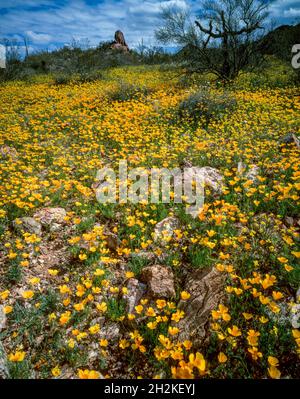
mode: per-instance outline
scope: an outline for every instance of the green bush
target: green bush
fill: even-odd
[[[78,78],[78,82],[83,83],[91,82],[103,79],[103,75],[99,71],[95,70],[90,70],[92,71],[85,71],[79,74]]]
[[[202,90],[192,94],[185,99],[180,103],[178,108],[179,116],[183,118],[187,118],[196,121],[203,120],[208,123],[213,119],[221,119],[224,115],[233,111],[237,105],[237,101],[230,93],[224,92],[223,94],[213,93],[210,91],[206,91]]]
[[[128,101],[132,99],[137,98],[141,96],[145,96],[150,93],[150,89],[145,86],[140,86],[121,81],[119,85],[116,90],[112,91],[109,96],[112,102],[113,101]]]
[[[72,76],[71,75],[63,74],[59,74],[54,77],[54,83],[57,85],[62,85],[69,84],[71,81]]]

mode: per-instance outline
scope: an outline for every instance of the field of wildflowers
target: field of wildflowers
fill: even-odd
[[[57,84],[47,75],[30,82],[8,82],[0,87],[0,236],[0,321],[1,365],[10,378],[244,378],[300,378],[300,290],[299,206],[300,178],[299,149],[293,140],[285,139],[290,133],[298,134],[300,123],[300,100],[298,88],[285,82],[287,74],[264,80],[258,75],[245,76],[227,91],[203,77],[188,83],[181,78],[179,72],[155,67],[111,68],[96,82]],[[216,168],[224,178],[223,192],[217,195],[207,186],[205,204],[197,219],[186,215],[184,204],[99,204],[94,191],[96,171],[104,166],[117,167],[118,161],[125,158],[130,166],[175,168],[186,163],[196,166]],[[224,280],[222,300],[210,313],[205,343],[198,345],[191,339],[180,340],[180,327],[186,315],[179,302],[188,304],[193,298],[183,281],[198,269],[215,268]],[[166,266],[174,273],[175,293],[172,298],[153,298],[146,292],[128,312],[131,281],[139,281],[143,268],[154,263]],[[215,105],[207,113],[207,103],[190,113],[182,109],[190,97],[199,91],[221,101],[224,106]],[[155,225],[167,217],[177,218],[179,225],[162,246],[154,240]],[[38,216],[54,208],[61,212],[44,223]],[[38,225],[26,226],[26,218],[34,215]],[[151,254],[155,259],[137,256],[141,252]]]

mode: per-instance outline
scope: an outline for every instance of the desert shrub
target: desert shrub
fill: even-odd
[[[152,46],[148,47],[144,46],[143,50],[140,52],[141,60],[143,64],[153,65],[158,64],[165,64],[171,62],[173,58],[173,55],[166,52],[163,48],[155,46]]]
[[[66,74],[60,73],[62,74],[57,74],[54,78],[54,83],[57,85],[64,85],[70,83],[71,81],[72,76],[68,74]]]
[[[55,76],[56,84],[66,84],[76,75],[76,81],[83,83],[93,81],[99,79],[99,75],[97,71],[116,67],[146,64],[161,64],[166,63],[173,58],[171,55],[166,53],[162,49],[154,47],[146,48],[141,54],[134,50],[126,52],[111,49],[111,42],[104,42],[99,44],[96,48],[83,48],[78,44],[74,43],[51,52],[45,51],[36,52],[31,54],[23,60],[18,58],[10,60],[9,65],[4,72],[0,70],[0,81],[15,80],[21,80],[41,74],[50,73]]]
[[[179,105],[178,112],[179,110],[179,116],[183,118],[186,117],[196,122],[204,119],[208,124],[211,119],[221,119],[224,115],[233,111],[237,105],[237,101],[232,95],[227,92],[221,94],[212,92],[208,90],[206,91],[202,90],[192,94],[182,101]]]
[[[94,70],[90,70],[92,71],[84,71],[80,73],[74,77],[75,82],[82,83],[86,83],[91,82],[102,79],[103,77],[103,76],[100,71]]]
[[[128,101],[132,99],[137,98],[141,96],[145,96],[150,93],[150,89],[148,88],[149,87],[132,84],[122,81],[114,91],[113,91],[109,94],[109,98],[113,101]]]
[[[294,76],[294,80],[297,85],[300,85],[300,69],[299,67],[296,71],[295,75]]]

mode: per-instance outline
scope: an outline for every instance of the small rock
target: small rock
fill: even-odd
[[[123,295],[123,299],[125,300],[127,304],[126,311],[128,313],[133,313],[134,311],[135,306],[137,306],[140,300],[146,292],[146,285],[139,282],[137,279],[132,278],[128,280],[127,287],[128,293],[125,295]]]
[[[199,270],[188,277],[186,281],[184,290],[190,293],[191,296],[189,300],[185,301],[181,300],[177,307],[185,312],[185,317],[178,322],[177,326],[180,330],[178,339],[181,341],[188,339],[192,340],[193,344],[193,347],[198,347],[205,343],[208,338],[211,312],[214,308],[215,310],[225,297],[224,284],[224,275],[214,268],[209,268],[211,269]]]
[[[18,154],[15,148],[5,145],[4,145],[0,147],[0,154],[2,158],[8,158],[10,157],[15,160],[18,156]]]
[[[106,339],[109,341],[115,341],[119,338],[120,334],[120,328],[118,324],[119,323],[110,322],[112,323],[109,323],[102,328],[101,329],[99,335],[100,339]]]
[[[72,379],[74,375],[74,372],[70,366],[64,365],[61,369],[61,374],[56,378],[59,379]]]
[[[247,165],[242,162],[239,162],[238,165],[237,170],[237,174],[243,176],[248,180],[252,181],[253,183],[257,183],[260,170],[260,168],[256,165],[255,164],[249,167],[248,172],[247,169]]]
[[[39,220],[42,225],[51,225],[52,223],[63,224],[65,223],[64,217],[65,219],[66,215],[66,210],[62,208],[43,208],[34,214],[34,217]]]
[[[9,372],[7,362],[7,358],[6,353],[2,344],[0,340],[0,380],[3,379],[8,379],[9,377]]]
[[[89,363],[93,363],[98,357],[99,359],[99,350],[92,350],[88,352],[88,357]]]
[[[294,304],[291,306],[290,315],[290,322],[291,324],[294,329],[299,329],[300,327],[300,304]]]
[[[0,340],[0,380],[9,378],[9,373],[7,365],[7,358],[6,353],[2,344]],[[5,328],[6,324],[6,316],[3,309],[3,306],[0,306],[0,331]]]
[[[131,254],[131,258],[136,259],[136,258],[146,260],[150,262],[154,261],[156,259],[156,255],[152,252],[144,251],[139,251],[141,252],[133,253]]]
[[[58,232],[61,228],[61,224],[57,223],[53,223],[52,225],[51,223],[50,230],[50,231],[54,233],[54,232]]]
[[[294,219],[292,217],[288,216],[285,218],[286,223],[290,226],[293,226],[294,224]]]
[[[245,172],[247,168],[247,165],[242,162],[238,162],[237,173],[239,175],[243,175]]]
[[[203,167],[201,168],[197,168],[197,172],[201,177],[206,185],[210,187],[216,194],[222,194],[223,189],[224,185],[223,181],[223,177],[220,172],[216,169],[211,167]]]
[[[286,303],[278,303],[277,305],[280,309],[279,313],[275,313],[268,307],[266,307],[265,310],[267,317],[275,323],[284,326],[291,324],[291,311],[290,306]]]
[[[3,306],[0,306],[0,333],[1,331],[1,330],[5,328],[6,324],[6,315],[4,311]]]
[[[190,166],[190,163],[185,163],[188,167],[184,166],[184,181],[186,182],[195,180],[195,177],[199,178],[200,183],[203,183],[203,186],[207,186],[211,188],[215,194],[221,194],[224,186],[223,177],[220,172],[216,169],[211,167],[196,167]]]
[[[294,133],[290,132],[284,136],[279,140],[279,144],[284,145],[293,144],[294,142],[299,149],[300,146],[300,141],[299,139]]]
[[[179,226],[179,222],[177,218],[173,217],[169,217],[156,224],[154,232],[154,241],[159,242],[164,245],[172,238],[174,234],[174,230],[178,228]]]
[[[260,170],[260,168],[256,165],[252,165],[249,169],[245,176],[247,179],[248,180],[252,181],[252,182],[256,183],[258,182],[258,178]]]
[[[300,287],[299,287],[296,293],[296,303],[300,304]]]
[[[41,224],[31,217],[23,217],[21,218],[15,219],[13,222],[13,226],[16,230],[28,232],[32,234],[41,235],[42,228]]]
[[[289,144],[293,143],[293,134],[291,133],[289,133],[287,134],[280,139],[279,142],[281,144]]]
[[[117,235],[112,233],[107,233],[106,236],[105,241],[106,239],[107,247],[112,251],[116,251],[121,242]]]
[[[149,290],[150,295],[155,298],[171,298],[175,296],[174,280],[174,276],[172,270],[168,267],[156,265],[146,267],[142,270],[141,277],[141,281],[146,283]]]

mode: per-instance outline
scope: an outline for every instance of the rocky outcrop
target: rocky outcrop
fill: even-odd
[[[19,218],[14,220],[13,225],[14,229],[23,232],[28,232],[32,234],[41,235],[42,233],[42,227],[49,227],[51,231],[56,231],[60,230],[62,225],[65,224],[66,211],[62,208],[43,208],[38,211],[31,217],[25,217]]]
[[[151,297],[156,298],[170,298],[175,297],[174,278],[173,272],[172,272],[171,268],[164,266],[156,265],[146,267],[142,270],[141,277],[141,281],[147,284],[148,292]]]
[[[40,223],[44,226],[48,226],[52,224],[63,224],[65,223],[66,211],[64,208],[60,208],[58,207],[56,208],[44,208],[40,210],[34,214],[34,218],[40,221]]]
[[[13,225],[14,229],[18,231],[22,231],[27,232],[33,234],[40,235],[42,230],[42,228],[41,224],[31,217],[23,217],[14,220]]]
[[[225,295],[224,286],[224,276],[214,268],[209,268],[211,269],[198,270],[187,278],[184,290],[190,293],[191,297],[188,301],[181,300],[178,305],[178,307],[185,312],[185,317],[176,325],[180,328],[179,339],[182,341],[188,339],[192,340],[194,348],[198,347],[205,343],[208,337],[209,326],[210,322],[211,311],[217,307],[219,303],[223,300]]]
[[[111,49],[114,49],[126,52],[130,51],[129,50],[129,48],[125,40],[124,35],[120,30],[117,30],[115,33],[115,39],[111,46]]]

